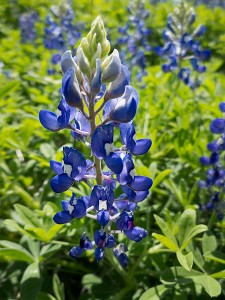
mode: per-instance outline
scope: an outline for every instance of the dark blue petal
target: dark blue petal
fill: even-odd
[[[134,179],[129,185],[131,188],[137,191],[145,191],[151,188],[153,182],[152,181],[150,178],[143,176],[134,176]]]
[[[116,242],[116,241],[113,235],[112,234],[108,234],[106,241],[105,247],[109,248],[113,248],[115,246]]]
[[[122,172],[118,175],[117,174],[117,178],[121,185],[126,185],[124,184],[131,183],[133,181],[133,177],[132,172],[134,169],[134,164],[132,158],[133,157],[129,154],[126,154],[123,159],[123,168]]]
[[[207,144],[207,149],[211,152],[217,152],[219,148],[219,144],[218,146],[217,142],[211,142]]]
[[[86,216],[86,205],[84,201],[80,198],[79,200],[78,198],[76,205],[74,205],[74,209],[71,214],[73,216],[71,217],[78,218],[82,218],[85,214]]]
[[[205,156],[201,157],[200,156],[200,161],[203,165],[207,166],[211,164],[210,159],[209,157],[203,157]]]
[[[152,144],[151,140],[149,139],[141,139],[136,141],[136,145],[132,148],[131,153],[135,155],[141,155],[146,153],[150,148]]]
[[[58,175],[62,174],[63,172],[62,164],[56,161],[51,160],[50,162],[50,166],[53,171]]]
[[[116,227],[120,230],[127,230],[131,229],[134,225],[133,220],[134,222],[133,212],[129,211],[130,212],[124,211],[126,212],[121,213],[116,222]]]
[[[69,68],[64,75],[62,82],[62,93],[66,101],[70,106],[75,107],[82,109],[83,105],[82,101],[82,97],[80,91],[79,85],[76,77],[75,70],[74,68]]]
[[[112,148],[113,146],[113,138],[114,126],[111,124],[107,124],[109,125],[104,125],[96,129],[92,137],[91,143],[91,147],[92,151],[96,157],[100,159],[104,159],[111,151],[107,149],[110,148],[112,144]]]
[[[221,118],[216,118],[218,119],[213,120],[210,125],[210,129],[212,133],[219,134],[221,134],[225,132],[225,120]]]
[[[80,152],[75,149],[71,147],[65,147],[63,148],[64,156],[64,165],[69,165],[73,168],[72,169],[69,175],[68,173],[68,176],[76,180],[77,181],[81,180],[85,174],[86,170],[86,161],[84,157]]]
[[[134,117],[136,113],[138,102],[139,101],[138,94],[134,88],[128,85],[125,87],[125,91],[121,98],[118,98],[115,106],[109,115],[110,120],[117,122],[123,123],[127,123],[131,121]]]
[[[221,112],[225,112],[225,102],[221,102],[219,105],[219,110],[220,108]]]
[[[44,128],[45,128],[51,131],[56,132],[60,130],[62,128],[59,125],[57,118],[57,115],[50,111],[45,110],[41,110],[39,113],[39,118],[40,122]]]
[[[129,261],[127,255],[124,253],[119,254],[118,256],[116,256],[118,260],[118,261],[123,268],[126,268],[128,264]]]
[[[96,245],[100,248],[101,248],[105,247],[106,233],[106,232],[100,230],[96,230],[94,234],[94,240]]]
[[[58,224],[64,224],[72,221],[73,219],[73,218],[68,211],[63,211],[56,213],[53,218],[54,222]]]
[[[116,174],[120,174],[123,168],[123,162],[119,155],[113,152],[112,152],[104,159],[107,166],[110,170]]]
[[[83,233],[80,240],[80,247],[86,250],[89,250],[93,248],[93,245],[91,241],[87,235],[85,234],[87,233]]]
[[[64,173],[59,175],[58,175],[52,178],[50,182],[50,185],[52,189],[55,193],[59,193],[63,192],[67,190],[71,187],[74,182],[74,180],[67,176],[68,175]]]
[[[125,144],[128,151],[129,150],[130,150],[135,146],[136,142],[134,139],[134,137],[136,133],[133,122],[131,121],[132,122],[121,124],[120,125],[120,134],[121,140],[124,146]]]
[[[144,229],[140,227],[136,226],[137,227],[133,227],[129,230],[124,230],[124,234],[130,239],[136,242],[139,242],[140,241],[147,236],[147,231]]]
[[[102,248],[97,247],[95,251],[95,257],[98,262],[104,258],[104,249]]]
[[[108,223],[110,219],[110,216],[108,211],[102,210],[98,212],[97,216],[97,220],[101,226],[105,227]]]
[[[76,258],[81,256],[85,251],[85,249],[84,249],[79,246],[75,247],[74,247],[69,251],[69,255],[73,258],[76,259]]]

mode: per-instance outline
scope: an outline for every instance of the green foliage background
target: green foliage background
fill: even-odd
[[[148,154],[136,160],[136,173],[152,177],[154,184],[148,199],[141,203],[135,217],[139,226],[146,228],[149,234],[147,238],[139,243],[129,242],[129,267],[123,271],[109,252],[103,262],[96,264],[91,251],[75,262],[68,255],[69,248],[79,243],[80,234],[85,231],[92,235],[96,228],[95,222],[84,219],[74,220],[71,224],[62,226],[54,224],[51,216],[60,209],[60,202],[68,194],[56,195],[50,190],[49,181],[53,174],[49,167],[49,159],[60,160],[62,147],[66,144],[75,144],[69,132],[65,131],[54,134],[42,128],[38,119],[38,113],[40,109],[56,110],[59,99],[58,89],[61,83],[61,77],[59,65],[57,75],[47,76],[47,70],[51,54],[43,45],[44,20],[51,5],[58,4],[58,1],[12,0],[2,0],[0,7],[0,59],[4,64],[4,70],[9,74],[0,73],[0,203],[0,299],[36,299],[40,300],[67,299],[139,299],[143,300],[172,299],[207,299],[214,296],[224,300],[225,293],[224,278],[225,221],[218,222],[214,215],[199,213],[198,204],[208,200],[198,189],[197,181],[205,176],[205,171],[199,163],[199,156],[206,154],[206,144],[214,139],[209,130],[209,123],[216,117],[221,117],[217,105],[225,99],[225,31],[225,10],[220,8],[212,9],[200,5],[196,9],[197,18],[196,25],[201,23],[206,25],[208,33],[201,38],[203,47],[211,49],[213,55],[207,65],[207,72],[202,75],[203,84],[196,92],[192,91],[172,74],[164,74],[161,70],[161,60],[151,52],[147,53],[147,69],[148,75],[144,78],[145,88],[141,89],[135,79],[137,68],[133,70],[132,83],[140,92],[140,105],[135,121],[138,137],[151,137],[153,145]],[[77,21],[86,23],[83,36],[87,33],[94,18],[100,14],[105,22],[113,48],[117,48],[118,26],[124,26],[128,18],[127,7],[129,1],[82,0],[72,2]],[[179,240],[179,228],[183,228],[183,211],[189,212],[193,220],[189,233],[196,224],[206,224],[210,230],[202,236],[192,237],[190,243],[181,254],[163,239],[159,237],[161,220],[152,216],[157,214],[169,229],[169,240]],[[162,32],[165,27],[167,15],[174,9],[173,2],[151,5],[146,2],[146,7],[152,13],[146,23],[151,30],[149,41],[152,47],[163,43]],[[20,13],[38,11],[40,21],[37,25],[38,39],[34,44],[21,44],[18,23]],[[74,187],[74,191],[79,195],[87,194],[86,187],[81,184]],[[188,259],[183,256],[193,252],[195,268],[191,270]],[[222,287],[221,295],[218,283],[218,279]],[[119,235],[119,241],[123,241],[124,237]],[[161,243],[152,237],[152,232]],[[166,238],[168,233],[162,232]],[[80,150],[85,151],[79,144]]]

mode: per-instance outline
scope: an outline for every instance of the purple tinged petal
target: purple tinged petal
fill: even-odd
[[[100,91],[101,87],[101,77],[102,73],[101,66],[101,61],[100,59],[96,59],[96,71],[91,83],[92,92],[93,90],[96,94]]]
[[[150,148],[152,144],[152,141],[149,139],[141,139],[136,141],[136,145],[131,149],[131,153],[135,155],[141,155],[146,153]]]
[[[62,164],[56,161],[52,160],[50,162],[50,166],[53,171],[58,175],[62,174],[63,173],[63,169]]]
[[[131,229],[134,225],[133,220],[134,222],[133,212],[129,211],[130,212],[126,211],[122,213],[121,213],[116,222],[116,226],[119,230],[123,231],[121,230],[127,230]]]
[[[101,248],[105,247],[106,233],[106,232],[100,230],[96,230],[94,234],[94,240],[96,245],[100,248]]]
[[[117,154],[113,152],[112,152],[104,159],[107,166],[110,170],[116,174],[120,174],[122,172],[123,166],[123,162],[120,156]]]
[[[44,128],[45,128],[51,131],[56,132],[60,130],[62,128],[59,125],[56,114],[50,111],[45,110],[41,110],[39,113],[39,118],[40,122]]]
[[[150,189],[152,185],[152,179],[149,178],[144,176],[134,176],[134,179],[129,185],[131,188],[137,191],[145,191]]]
[[[105,227],[108,223],[110,219],[110,216],[108,211],[102,210],[98,212],[97,216],[97,220],[101,226]]]
[[[55,193],[59,193],[64,192],[70,188],[73,185],[74,181],[74,180],[70,178],[67,174],[63,173],[63,174],[58,175],[52,178],[50,182],[50,185],[52,189]]]
[[[124,234],[130,239],[136,242],[139,242],[140,241],[147,236],[147,231],[144,229],[140,227],[136,226],[137,227],[132,227],[132,228],[128,230],[124,230]]]
[[[72,221],[73,219],[73,218],[68,211],[63,211],[56,213],[53,218],[54,222],[58,224],[64,224]]]
[[[118,176],[117,174],[117,178],[120,184],[123,185],[128,184],[126,183],[131,183],[133,179],[133,175],[134,165],[132,158],[133,157],[129,154],[126,154],[123,159],[123,167],[122,171]]]
[[[84,232],[81,237],[80,242],[80,247],[86,250],[89,250],[93,248],[93,245],[91,241],[88,236],[87,236],[85,232]]]

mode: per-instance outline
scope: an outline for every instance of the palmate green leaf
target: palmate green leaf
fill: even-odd
[[[222,264],[225,264],[225,254],[220,252],[216,252],[216,250],[213,254],[209,253],[204,255],[205,259],[212,260]]]
[[[19,195],[26,205],[27,205],[31,208],[37,208],[39,207],[39,203],[36,201],[35,200],[32,196],[21,187],[17,185],[16,184],[13,188],[13,191],[17,194]]]
[[[211,277],[220,279],[225,278],[225,270],[215,273],[211,274],[210,273]]]
[[[178,246],[172,241],[167,237],[166,236],[154,233],[151,235],[155,238],[167,248],[175,252],[178,250]]]
[[[184,240],[182,246],[181,245],[181,250],[185,249],[187,245],[188,245],[192,238],[199,234],[208,230],[208,227],[207,226],[203,224],[198,224],[200,225],[197,225],[192,229]]]
[[[174,286],[177,284],[189,284],[193,282],[196,284],[200,284],[211,297],[215,297],[221,294],[221,287],[218,281],[217,281],[209,275],[200,272],[196,270],[194,270],[188,271],[181,267],[173,267],[164,271],[161,276],[161,282],[166,285],[170,285]]]
[[[161,182],[162,182],[164,178],[172,172],[172,169],[167,169],[163,171],[154,178],[152,188],[153,189],[159,185],[160,183]]]
[[[35,238],[41,241],[48,242],[53,239],[58,232],[64,225],[54,224],[47,232],[45,229],[38,227],[33,227],[29,225],[26,225],[24,229],[31,235]]]
[[[202,240],[202,244],[203,254],[205,255],[215,251],[217,248],[217,241],[215,235],[211,234],[213,233],[207,232],[205,233],[204,234]]]
[[[195,225],[196,221],[196,214],[195,210],[191,209],[186,209],[181,215],[179,221],[178,220],[178,225],[179,229],[178,234],[179,245],[182,246],[183,243],[186,238]]]
[[[93,285],[97,285],[102,283],[102,279],[94,274],[86,274],[88,275],[84,275],[82,279],[82,284],[85,288],[89,289],[92,288]]]
[[[54,274],[53,277],[53,290],[57,300],[63,300],[65,299],[64,292],[64,284],[60,282],[60,280],[57,274]]]
[[[28,208],[24,206],[19,204],[15,204],[14,207],[17,212],[19,215],[24,224],[26,224],[31,226],[40,227],[41,225],[39,220],[34,212]]]
[[[193,263],[193,254],[194,253],[190,252],[189,253],[185,255],[180,251],[178,251],[176,252],[177,258],[179,262],[183,268],[189,271],[192,269]]]
[[[39,265],[37,262],[33,262],[35,263],[30,264],[25,271],[21,280],[20,288],[20,292],[21,296],[20,299],[23,300],[27,300],[36,299],[41,287],[42,281],[40,273]]]
[[[34,257],[25,249],[21,250],[15,249],[5,248],[1,248],[0,251],[0,260],[4,260],[9,261],[13,260],[18,261],[34,262]]]
[[[164,285],[162,284],[157,286],[156,286],[149,289],[143,293],[139,299],[140,300],[160,300],[162,295],[169,289]]]
[[[154,215],[154,219],[155,217],[156,222],[165,236],[170,240],[178,247],[178,245],[176,239],[173,234],[166,222],[161,218],[159,216],[155,215]]]

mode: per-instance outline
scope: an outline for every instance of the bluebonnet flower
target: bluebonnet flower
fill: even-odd
[[[222,154],[225,149],[225,122],[224,118],[217,118],[210,123],[210,129],[212,133],[220,135],[216,141],[208,143],[207,148],[211,153],[210,156],[204,156],[200,157],[200,162],[205,166],[209,166],[209,168],[206,172],[206,180],[201,180],[199,183],[199,188],[208,190],[209,200],[206,204],[201,204],[200,207],[202,210],[215,211],[217,214],[219,220],[223,220],[225,205],[223,197],[224,192],[225,176],[224,159]],[[219,107],[224,117],[225,109],[225,103],[220,103]]]
[[[29,13],[25,13],[20,16],[19,21],[20,31],[21,35],[21,39],[22,43],[34,43],[37,37],[37,32],[35,28],[35,25],[38,19],[38,15],[37,12],[33,12]]]
[[[195,5],[202,5],[202,4],[210,6],[212,8],[214,8],[218,6],[219,7],[225,8],[225,4],[224,0],[212,0],[214,1],[208,0],[194,0],[193,3]]]
[[[163,37],[165,41],[165,45],[163,47],[157,46],[155,49],[156,54],[162,57],[168,61],[162,65],[162,70],[165,72],[175,72],[180,80],[181,80],[192,89],[198,88],[201,83],[198,74],[205,72],[207,68],[202,63],[210,57],[210,50],[205,50],[201,49],[200,42],[196,38],[200,37],[206,32],[206,28],[204,25],[200,25],[193,31],[192,26],[195,21],[195,13],[192,7],[189,9],[187,5],[182,1],[180,5],[175,9],[173,13],[168,16],[167,21],[167,29],[163,33]],[[191,66],[188,66],[188,61]]]
[[[114,233],[123,232],[131,241],[140,242],[147,234],[146,229],[133,225],[133,213],[136,209],[138,204],[146,198],[152,185],[152,180],[145,176],[136,175],[133,156],[145,154],[151,147],[151,139],[142,139],[136,140],[136,133],[133,121],[139,102],[138,92],[130,85],[130,75],[127,68],[121,63],[117,49],[109,55],[110,47],[102,21],[99,16],[93,23],[87,38],[83,38],[77,50],[77,56],[73,57],[71,51],[66,51],[61,57],[61,68],[63,73],[62,86],[61,90],[62,94],[58,115],[50,111],[42,110],[39,115],[41,125],[51,131],[57,131],[65,129],[71,130],[72,136],[77,142],[81,141],[89,148],[93,158],[88,160],[77,150],[72,147],[63,147],[63,158],[62,163],[52,160],[49,165],[56,174],[51,180],[50,185],[53,191],[57,193],[65,192],[75,183],[83,181],[91,188],[90,194],[77,198],[74,193],[69,201],[62,200],[62,211],[57,212],[52,219],[59,224],[71,222],[76,218],[88,217],[97,221],[100,227],[95,233],[92,242],[85,234],[81,236],[80,245],[72,248],[70,252],[71,257],[76,258],[95,246],[95,259],[100,262],[104,257],[106,249],[112,248],[115,255],[122,267],[126,267],[128,263],[128,258],[126,254],[127,247],[121,243],[116,247],[117,242]],[[115,148],[114,131],[120,132],[121,146]],[[115,190],[120,184],[122,188],[122,194],[115,198]]]
[[[117,41],[119,45],[124,45],[121,52],[121,56],[123,63],[127,65],[130,70],[136,66],[138,71],[136,75],[138,82],[142,82],[142,77],[147,75],[146,68],[146,52],[150,51],[151,47],[148,41],[148,37],[150,33],[150,29],[145,26],[145,21],[149,16],[149,12],[145,8],[144,1],[133,1],[128,8],[128,13],[130,14],[128,22],[126,23],[124,27],[119,27],[119,32],[121,35]]]
[[[75,23],[75,15],[72,8],[70,1],[66,1],[68,2],[64,2],[58,6],[51,7],[51,13],[47,15],[46,19],[46,23],[44,39],[44,45],[47,49],[52,50],[57,50],[58,52],[52,54],[51,62],[53,66],[47,70],[49,74],[54,74],[55,70],[54,66],[60,62],[62,54],[68,49],[69,49],[75,52],[75,46],[76,42],[81,36],[81,30],[83,29],[83,25],[80,23]]]

